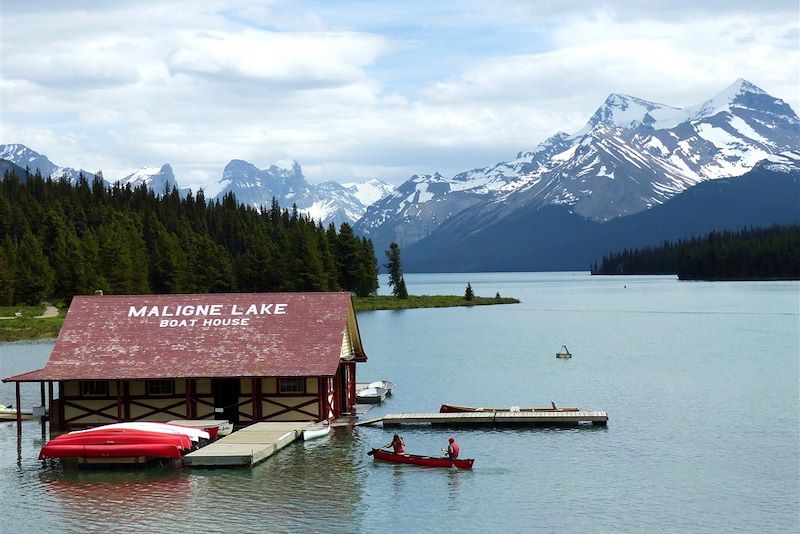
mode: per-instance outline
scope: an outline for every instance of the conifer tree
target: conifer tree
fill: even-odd
[[[396,242],[391,242],[389,249],[384,253],[387,257],[388,261],[385,265],[387,269],[389,278],[388,284],[392,287],[392,292],[394,296],[400,299],[407,299],[408,295],[403,275],[401,263],[400,248]]]
[[[34,305],[39,303],[45,298],[52,294],[54,273],[42,251],[41,242],[29,231],[24,234],[17,251],[15,270],[16,275],[15,294],[15,301]]]
[[[344,290],[356,293],[359,287],[359,266],[362,256],[360,252],[360,243],[353,233],[352,228],[348,223],[342,223],[338,236],[336,249],[338,269],[338,279],[340,287]]]
[[[474,298],[474,293],[470,283],[468,281],[465,292],[465,297],[464,297],[466,301],[472,301]]]
[[[8,306],[13,304],[14,302],[15,275],[12,262],[7,256],[4,247],[0,246],[0,306]]]

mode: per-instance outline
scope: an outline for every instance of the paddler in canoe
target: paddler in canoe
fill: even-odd
[[[382,448],[387,448],[392,447],[394,454],[404,454],[404,448],[405,442],[403,438],[397,434],[394,434],[392,441],[388,444]]]

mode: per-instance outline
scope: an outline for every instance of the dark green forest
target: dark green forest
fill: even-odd
[[[350,291],[361,297],[376,293],[378,266],[372,241],[357,238],[348,224],[326,228],[293,210],[283,209],[274,200],[270,209],[257,209],[239,204],[231,193],[219,201],[207,202],[202,191],[182,197],[175,188],[158,196],[144,185],[136,188],[105,185],[99,177],[90,183],[82,178],[74,185],[65,180],[44,179],[39,173],[21,177],[7,172],[0,184],[0,304],[37,303],[44,299],[68,303],[75,294],[90,294],[99,289],[111,294],[307,291]]]
[[[705,236],[674,242],[664,242],[661,246],[622,251],[605,256],[599,266],[595,264],[592,268],[592,274],[612,275],[617,274],[677,274],[681,280],[753,280],[800,279],[800,225],[776,226],[763,229],[750,229],[731,232],[712,232]]]

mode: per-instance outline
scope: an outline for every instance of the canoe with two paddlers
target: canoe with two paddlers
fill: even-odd
[[[389,451],[378,449],[373,449],[367,454],[374,457],[374,459],[379,460],[396,463],[410,464],[429,467],[452,467],[460,469],[472,469],[474,461],[474,459],[452,459],[445,457],[436,457],[407,454],[399,454]]]

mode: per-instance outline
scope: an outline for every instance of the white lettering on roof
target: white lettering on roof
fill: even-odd
[[[244,316],[286,315],[288,303],[254,303],[249,305],[225,304],[193,305],[129,306],[128,317],[148,318],[153,317],[163,318],[182,317],[201,317]],[[207,320],[200,322],[196,319],[182,320],[161,320],[158,325],[163,328],[206,326],[249,326],[249,319],[237,319]]]

